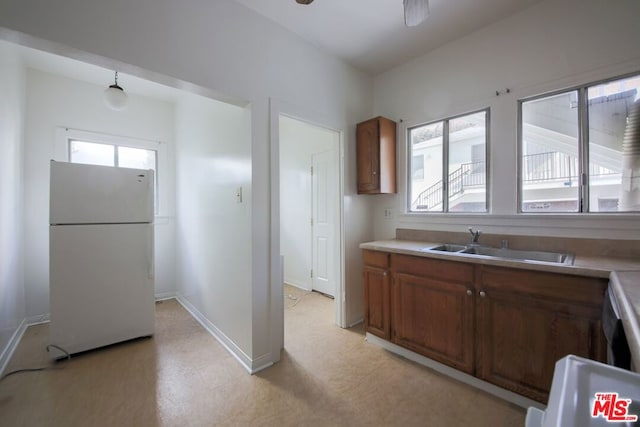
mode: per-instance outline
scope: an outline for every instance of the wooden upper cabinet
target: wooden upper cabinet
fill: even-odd
[[[357,178],[358,194],[381,194],[396,193],[396,122],[382,117],[377,117],[358,124],[356,129],[357,151]]]

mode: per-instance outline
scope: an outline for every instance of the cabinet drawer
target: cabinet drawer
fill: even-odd
[[[406,255],[399,255],[393,254],[391,258],[392,269],[398,273],[404,273],[422,277],[430,277],[448,281],[468,283],[473,281],[474,273],[473,264],[464,263],[439,260]]]
[[[385,269],[389,267],[390,262],[389,261],[390,253],[368,250],[363,250],[363,264],[367,266],[377,267]]]
[[[483,266],[479,270],[479,290],[486,290],[492,289],[525,294],[534,294],[538,297],[550,299],[555,301],[562,300],[572,304],[592,305],[600,309],[603,303],[604,293],[608,283],[607,279],[577,276],[546,272],[528,271],[506,268]]]

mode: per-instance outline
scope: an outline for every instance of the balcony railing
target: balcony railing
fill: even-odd
[[[464,163],[457,169],[449,174],[448,180],[449,184],[449,197],[464,193],[465,188],[483,186],[486,180],[485,165],[485,161],[479,162]],[[443,193],[442,188],[442,179],[419,194],[412,204],[413,209],[426,210],[439,206],[442,202]]]
[[[523,156],[522,169],[522,177],[523,183],[531,184],[547,182],[562,182],[565,187],[577,182],[579,173],[579,166],[577,158],[561,152],[546,152]],[[459,168],[450,173],[448,177],[450,198],[459,194],[463,194],[466,188],[480,187],[486,185],[485,161],[460,164]],[[442,179],[421,192],[412,203],[412,209],[419,210],[432,210],[442,204],[443,191],[443,184]],[[589,164],[589,174],[590,178],[619,174],[619,171],[593,164]]]

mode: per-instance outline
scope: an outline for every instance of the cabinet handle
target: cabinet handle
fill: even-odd
[[[473,291],[470,289],[469,288],[466,292],[466,293],[468,296],[472,296],[473,295]]]
[[[485,298],[487,295],[485,291],[480,291],[479,293],[480,297]]]
[[[388,276],[388,271],[384,271],[383,274],[384,277]]]

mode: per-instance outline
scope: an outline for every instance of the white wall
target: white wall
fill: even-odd
[[[280,116],[280,212],[281,226],[280,231],[281,253],[284,257],[284,282],[311,291],[312,287],[312,281],[310,277],[310,271],[312,267],[311,250],[312,243],[310,221],[311,215],[311,179],[310,170],[313,154],[339,149],[339,136],[337,132],[325,129],[294,119],[284,116]]]
[[[252,356],[254,360],[262,358],[278,359],[282,333],[281,290],[278,253],[271,253],[270,224],[270,99],[275,99],[335,117],[350,125],[345,131],[345,205],[347,313],[348,324],[362,317],[361,256],[358,244],[374,237],[369,211],[371,199],[356,196],[355,175],[355,123],[371,117],[371,79],[304,41],[280,26],[231,0],[202,1],[140,0],[135,2],[88,0],[66,0],[53,3],[34,0],[5,0],[0,5],[0,26],[22,33],[9,32],[3,36],[72,55],[102,62],[117,61],[123,71],[144,77],[145,70],[189,82],[236,99],[243,99],[251,103],[251,261],[251,285],[252,325],[250,337],[242,337],[252,341]]]
[[[25,278],[27,309],[27,317],[49,313],[49,165],[51,159],[56,157],[56,135],[60,127],[162,142],[169,145],[168,150],[172,151],[174,112],[173,104],[129,93],[129,104],[126,110],[117,112],[105,107],[103,100],[103,87],[34,70],[27,69],[26,89],[27,93],[25,143],[24,147],[25,203]],[[174,216],[175,193],[174,182],[174,162],[168,162],[168,170],[159,170],[160,216],[156,222],[156,294],[175,293]]]
[[[239,349],[245,363],[250,363],[252,351],[251,256],[251,178],[250,113],[247,109],[191,95],[180,100],[176,107],[177,220],[178,293],[212,324],[212,328],[237,353]],[[236,196],[242,188],[242,202]]]
[[[7,357],[5,350],[25,317],[25,306],[23,268],[23,167],[23,148],[25,80],[24,71],[19,57],[11,46],[0,41],[0,191],[0,372]]]
[[[517,99],[640,70],[640,33],[640,2],[633,0],[604,1],[598,0],[548,0],[377,77],[374,84],[374,109],[376,113],[405,121],[399,126],[398,175],[400,182],[398,195],[378,198],[375,210],[376,239],[393,237],[396,228],[435,229],[462,231],[469,225],[480,225],[484,231],[517,234],[536,234],[633,239],[640,238],[640,220],[631,216],[545,216],[517,215],[517,174]],[[491,216],[404,215],[406,200],[406,169],[405,130],[407,126],[487,107],[491,107],[490,152]],[[384,220],[384,208],[393,208],[395,218]],[[510,88],[512,93],[496,97],[495,92]]]

